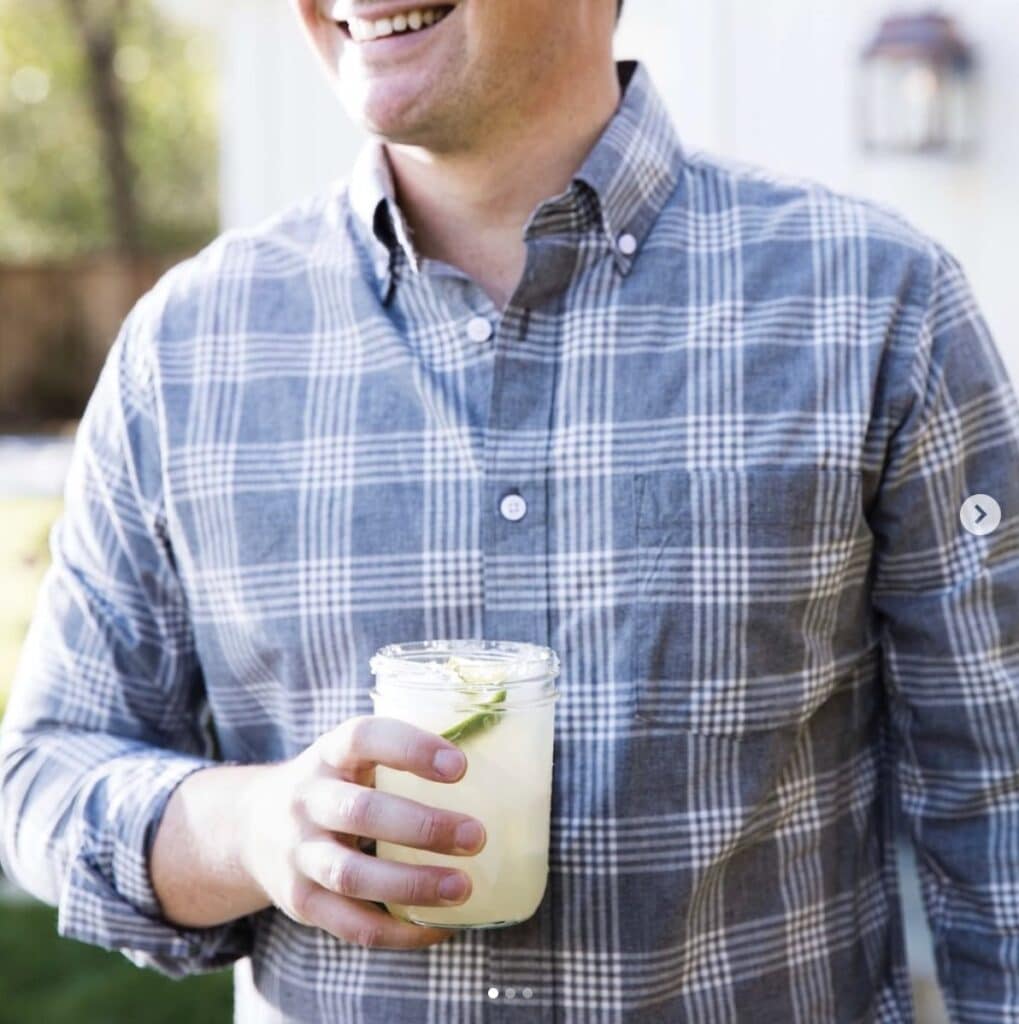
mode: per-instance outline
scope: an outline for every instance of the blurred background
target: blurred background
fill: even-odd
[[[364,136],[348,122],[300,37],[285,0],[0,0],[0,711],[46,561],[47,532],[56,516],[75,425],[122,318],[160,273],[227,228],[250,224],[348,171]],[[1015,288],[1012,252],[1019,230],[1019,7],[1014,0],[969,0],[920,9],[885,0],[628,0],[617,38],[617,56],[644,60],[672,109],[684,146],[830,185],[890,205],[960,257],[1014,380],[1019,378],[1019,288]],[[0,879],[0,1022],[229,1021],[230,974],[171,982],[135,968],[126,959],[56,938],[54,914]],[[910,854],[904,845],[902,858],[909,942],[920,1024],[945,1022]]]

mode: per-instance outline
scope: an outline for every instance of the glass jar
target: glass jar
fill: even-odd
[[[449,866],[465,871],[473,879],[471,896],[456,907],[385,905],[394,916],[419,924],[455,928],[487,928],[513,925],[534,915],[547,884],[555,702],[559,660],[552,649],[522,642],[475,640],[432,640],[384,646],[370,661],[376,687],[371,692],[375,715],[396,718],[446,737],[466,754],[467,771],[457,783],[440,783],[382,765],[376,768],[374,788],[428,805],[471,815],[483,823],[488,838],[481,852],[471,856],[446,855],[383,841],[376,842],[376,856],[407,864]]]

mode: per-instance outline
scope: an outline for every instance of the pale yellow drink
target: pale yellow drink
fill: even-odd
[[[456,927],[496,927],[517,923],[532,916],[541,901],[547,882],[553,747],[555,685],[559,661],[550,649],[533,645],[488,641],[434,641],[388,646],[371,659],[377,687],[372,693],[376,715],[398,718],[440,735],[447,731],[469,762],[466,773],[456,784],[438,783],[379,765],[374,783],[378,790],[474,816],[484,824],[488,840],[480,853],[469,857],[445,855],[381,841],[375,845],[378,857],[410,864],[452,866],[470,874],[473,890],[467,901],[457,907],[414,906],[386,903],[392,915],[417,923]]]

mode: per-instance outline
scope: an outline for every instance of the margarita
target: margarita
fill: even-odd
[[[488,838],[481,852],[467,857],[442,854],[378,840],[377,856],[406,864],[453,866],[472,877],[472,895],[456,907],[385,905],[393,915],[416,923],[449,927],[495,927],[517,923],[534,915],[547,883],[555,690],[559,659],[550,649],[529,644],[488,641],[431,641],[414,644],[394,644],[380,650],[371,663],[377,682],[372,694],[377,715],[396,718],[444,736],[463,750],[469,767],[458,783],[439,783],[381,765],[376,768],[375,789],[437,807],[471,815],[483,823]]]

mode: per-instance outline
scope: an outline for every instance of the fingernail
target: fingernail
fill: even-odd
[[[484,838],[484,832],[480,824],[474,821],[465,821],[457,827],[455,838],[456,848],[465,851],[473,850],[480,846]]]
[[[440,897],[445,900],[454,901],[460,901],[466,893],[467,889],[467,879],[461,874],[451,874],[444,877],[439,883],[438,890]]]
[[[436,753],[433,760],[433,765],[437,773],[447,778],[456,778],[461,774],[465,766],[464,755],[456,750],[445,748]]]

